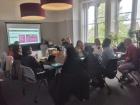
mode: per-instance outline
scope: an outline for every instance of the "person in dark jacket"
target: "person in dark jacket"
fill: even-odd
[[[39,64],[36,59],[32,56],[31,57],[32,52],[32,48],[29,46],[24,46],[23,49],[23,55],[21,59],[21,64],[25,66],[30,67],[35,73],[36,75],[37,71],[37,68],[39,68]]]
[[[86,46],[85,49],[85,57],[84,62],[85,68],[87,71],[91,80],[92,80],[91,84],[96,87],[100,86],[98,87],[104,87],[104,82],[102,76],[104,69],[104,68],[101,63],[101,59],[100,61],[99,57],[100,59],[99,55],[95,54],[93,54],[93,48],[90,46]]]
[[[101,72],[102,68],[101,60],[100,60],[98,55],[97,54],[93,54],[93,48],[90,46],[86,46],[85,49],[85,56],[84,63],[89,73],[93,76],[100,74],[101,74],[102,70]]]
[[[52,89],[50,90],[52,90],[52,94],[54,101],[56,105],[64,105],[67,101],[68,103],[69,98],[71,95],[75,95],[78,99],[82,101],[84,99],[88,99],[89,97],[89,78],[87,74],[83,68],[82,65],[81,61],[78,56],[73,46],[69,45],[71,46],[67,47],[67,55],[66,59],[62,68],[61,74],[58,76],[56,76],[56,80],[54,85]]]
[[[12,48],[13,48],[13,56],[14,60],[21,60],[22,54],[22,49],[21,45],[14,44]]]

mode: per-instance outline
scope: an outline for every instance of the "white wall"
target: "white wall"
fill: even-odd
[[[7,47],[7,41],[6,28],[5,23],[2,21],[0,21],[0,54],[4,51],[6,51]]]
[[[12,0],[1,0],[0,3],[0,20],[15,20],[16,16],[16,12],[14,11],[16,11],[15,7],[16,3]]]
[[[58,38],[57,36],[58,32],[58,28],[56,27],[58,27],[58,23],[54,22],[44,22],[46,23],[42,23],[41,26],[41,30],[42,38],[47,40],[56,42]]]
[[[31,2],[35,2],[39,3],[40,0],[0,0],[0,20],[12,21],[16,21],[18,20],[22,21],[20,17],[20,4],[22,3]],[[59,11],[56,12],[52,11],[54,12],[50,11],[46,11],[46,19],[43,21],[48,22],[58,22],[66,20],[72,20],[72,13],[71,11],[73,10],[69,10],[65,11],[61,11],[57,12]]]

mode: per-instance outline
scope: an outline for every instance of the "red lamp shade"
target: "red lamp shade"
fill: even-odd
[[[57,11],[62,10],[66,10],[72,8],[72,0],[41,0],[41,7],[46,10],[53,10]]]
[[[20,5],[20,7],[21,15],[22,19],[29,20],[40,20],[45,19],[45,11],[42,9],[40,4],[38,3],[24,3]]]

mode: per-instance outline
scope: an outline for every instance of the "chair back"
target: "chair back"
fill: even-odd
[[[117,61],[119,60],[115,59],[110,59],[112,60],[109,60],[105,69],[105,74],[104,72],[105,76],[106,77],[107,77],[111,79],[112,79],[116,76],[117,72]]]
[[[31,68],[29,67],[27,67],[22,65],[20,66],[23,72],[23,78],[25,82],[34,83],[36,82],[36,78],[35,74]]]
[[[21,63],[20,60],[15,60],[13,63],[12,67],[11,76],[13,80],[22,80],[23,78],[23,71],[20,67]]]

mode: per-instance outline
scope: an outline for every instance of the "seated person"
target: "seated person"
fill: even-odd
[[[36,75],[37,71],[37,68],[39,68],[39,64],[36,59],[32,56],[31,57],[32,52],[32,48],[29,46],[24,46],[23,49],[23,55],[21,59],[21,64],[25,66],[30,67],[35,73]]]
[[[22,54],[22,47],[20,45],[14,44],[12,50],[13,48],[13,56],[14,60],[21,60]]]
[[[121,52],[125,52],[126,50],[124,43],[125,42],[120,42],[118,46],[117,47],[117,51]]]
[[[85,57],[84,62],[85,68],[88,72],[90,77],[91,80],[92,78],[92,82],[93,86],[97,86],[102,87],[104,86],[104,82],[102,78],[102,72],[104,69],[101,64],[101,62],[98,55],[93,54],[93,50],[91,46],[86,46],[85,49]]]
[[[95,40],[95,42],[93,46],[94,52],[92,53],[97,54],[101,56],[102,52],[102,49],[100,41],[97,37]]]
[[[84,56],[84,45],[82,41],[80,40],[78,40],[75,48],[77,53],[78,53],[78,54],[80,58]]]
[[[54,100],[56,105],[64,105],[69,99],[71,95],[75,95],[79,99],[81,100],[90,98],[89,97],[89,78],[87,74],[83,68],[82,65],[81,61],[78,56],[73,46],[69,45],[71,46],[67,47],[67,51],[66,54],[67,54],[64,64],[62,68],[61,73],[59,76],[59,78],[56,78],[57,83],[54,83],[54,84],[51,89],[51,94]]]
[[[64,37],[63,39],[61,39],[62,46],[66,48],[69,44]]]
[[[137,49],[133,44],[131,39],[130,38],[126,38],[124,42],[126,48],[125,63],[121,64],[118,69],[122,74],[125,74],[126,73],[131,69],[135,68],[138,64],[137,65],[138,61],[138,51],[137,53],[138,50]]]
[[[105,38],[102,45],[103,49],[102,58],[102,62],[105,67],[106,67],[107,64],[109,60],[116,58],[115,57],[115,55],[112,47],[111,46],[111,40],[109,38]]]
[[[46,55],[46,53],[48,46],[48,42],[45,40],[44,39],[40,46],[41,52],[43,57],[47,56]]]
[[[93,73],[94,69],[96,73],[96,69],[98,73],[99,69],[102,69],[100,68],[101,66],[101,62],[98,55],[92,53],[94,49],[90,46],[86,46],[85,49],[85,56],[84,63],[86,67],[88,70],[88,72],[92,73],[91,72]]]
[[[17,79],[21,80],[22,78],[22,71],[20,69],[21,60],[22,54],[22,48],[18,43],[17,41],[13,46],[12,48],[13,52],[13,61],[11,73],[11,78],[13,79]]]
[[[49,55],[47,61],[48,64],[52,64],[55,63],[55,56],[53,55]]]

